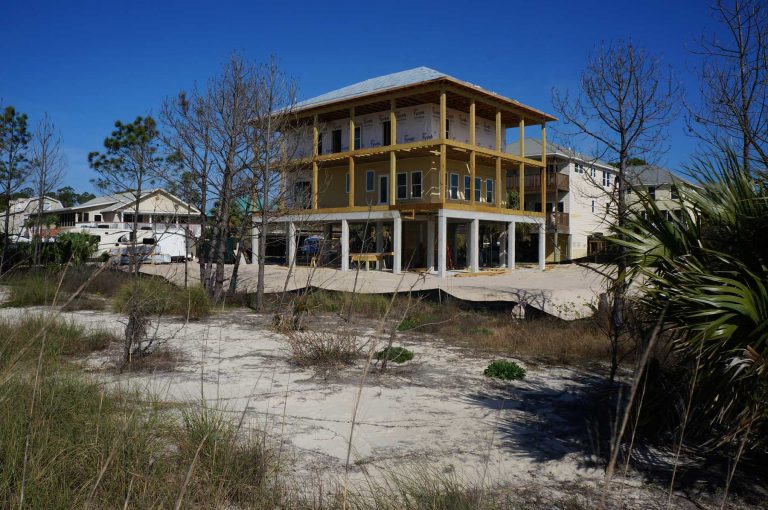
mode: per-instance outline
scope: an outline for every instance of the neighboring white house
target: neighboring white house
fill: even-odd
[[[627,201],[630,207],[636,206],[639,202],[638,193],[645,193],[649,199],[653,199],[659,209],[666,212],[668,218],[680,214],[680,203],[676,185],[680,183],[692,184],[687,180],[680,177],[663,168],[653,165],[628,166],[627,173],[630,186],[627,192]]]
[[[28,226],[27,228],[29,218],[37,213],[40,201],[38,196],[34,198],[23,198],[11,200],[9,206],[10,211],[9,220],[9,234],[17,238],[29,237]],[[43,199],[43,211],[47,214],[52,210],[63,207],[62,203],[57,199],[46,196]],[[5,211],[0,214],[0,232],[4,231],[5,224],[4,219]]]
[[[120,229],[132,229],[136,207],[134,194],[130,191],[116,194],[97,197],[82,204],[66,208],[50,209],[49,213],[58,216],[57,227],[81,227]],[[201,235],[200,222],[201,212],[195,207],[183,201],[165,190],[157,188],[143,192],[139,200],[138,217],[139,229],[160,231],[167,227],[186,227],[195,238]]]
[[[614,190],[616,169],[606,163],[550,142],[547,146],[547,201],[544,209],[547,213],[547,231],[546,252],[548,261],[555,261],[556,257],[554,240],[557,235],[560,261],[578,259],[588,256],[600,242],[600,237],[609,231],[610,197]],[[526,209],[541,211],[540,184],[536,179],[526,183]],[[536,159],[541,159],[541,145],[538,139],[526,138],[524,147],[526,156]],[[519,142],[515,142],[507,146],[507,152],[515,153],[519,151]]]

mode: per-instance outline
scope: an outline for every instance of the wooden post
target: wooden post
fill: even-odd
[[[470,104],[469,115],[469,141],[470,145],[475,146],[476,144],[476,104],[474,99],[472,99]]]
[[[471,193],[470,202],[473,207],[476,203],[475,197],[476,195],[475,183],[476,173],[476,153],[473,149],[469,154],[470,160],[470,195]]]
[[[502,139],[501,134],[502,127],[501,118],[501,111],[497,109],[495,118],[496,134],[496,151],[502,151],[501,142]]]
[[[397,168],[396,160],[396,156],[395,151],[390,151],[390,174],[389,185],[390,189],[389,194],[389,201],[391,205],[396,205],[396,166]]]
[[[548,211],[546,209],[546,195],[547,193],[546,184],[546,132],[545,123],[542,123],[541,132],[541,149],[542,155],[541,182],[541,192],[542,212],[544,212],[545,222],[546,226],[546,219]]]
[[[348,207],[354,207],[355,203],[355,189],[354,185],[355,179],[355,161],[353,156],[348,157],[349,186],[348,203]],[[354,117],[356,108],[352,107],[349,112],[349,133],[348,135],[349,151],[355,151],[355,122]]]
[[[318,116],[314,114],[313,121],[313,147],[312,170],[312,180],[311,187],[312,201],[311,199],[313,209],[318,209],[318,166],[317,162],[319,138],[318,121]]]
[[[496,196],[496,204],[497,208],[502,208],[502,185],[501,187],[502,166],[501,157],[497,156],[496,159],[496,186],[495,190]]]
[[[397,132],[396,104],[396,100],[391,98],[390,103],[390,140],[392,146],[397,144],[396,138]]]
[[[447,109],[447,99],[445,89],[441,87],[440,96],[440,101],[439,106],[440,110],[439,114],[440,118],[440,134],[439,138],[442,140],[445,140],[447,135],[446,131]]]
[[[519,165],[519,211],[525,211],[525,165],[521,162]],[[521,116],[519,123],[519,134],[520,158],[525,158],[525,146],[524,148],[525,140],[525,120]]]
[[[445,88],[441,87],[440,93],[439,106],[440,128],[439,126],[440,151],[439,180],[439,190],[441,203],[445,203],[447,188],[446,186],[447,182],[447,149],[445,144],[446,136],[447,104],[447,98]]]

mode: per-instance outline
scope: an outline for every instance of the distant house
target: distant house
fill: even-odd
[[[639,193],[644,193],[655,202],[656,206],[662,211],[666,211],[667,217],[680,214],[680,200],[677,191],[677,184],[682,183],[690,184],[688,181],[664,168],[654,165],[640,165],[626,168],[630,186],[628,190],[627,201],[630,207],[637,207],[639,203]]]
[[[34,198],[23,198],[11,200],[9,206],[10,211],[9,220],[9,234],[17,238],[24,237],[30,237],[28,230],[28,226],[30,217],[37,213],[40,201],[38,196]],[[62,203],[57,199],[46,196],[43,199],[43,210],[47,215],[52,210],[63,207]],[[4,212],[0,214],[0,232],[4,231]]]
[[[57,216],[57,227],[83,227],[121,229],[132,229],[136,208],[134,192],[124,192],[111,195],[100,196],[76,206],[65,208],[50,209],[49,213]],[[200,236],[200,222],[201,212],[195,207],[163,189],[157,188],[142,193],[139,204],[137,221],[140,229],[153,230],[174,226],[188,227],[194,236]]]
[[[547,176],[546,181],[546,247],[547,261],[555,261],[554,239],[556,233],[560,261],[578,259],[590,255],[595,246],[600,245],[602,236],[608,233],[610,222],[610,197],[615,187],[616,168],[600,160],[550,142],[546,147]],[[526,209],[538,211],[543,210],[540,195],[541,181],[527,176],[524,185],[526,199]],[[540,141],[533,138],[525,138],[524,147],[526,156],[535,159],[541,159],[542,153]],[[507,152],[519,153],[519,141],[507,145]],[[513,177],[507,186],[507,190],[518,190],[519,186]]]

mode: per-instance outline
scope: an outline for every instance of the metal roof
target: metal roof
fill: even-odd
[[[553,116],[504,96],[430,68],[423,66],[411,69],[369,79],[299,102],[294,105],[295,111],[318,107],[334,103],[375,94],[441,79],[445,79],[461,85],[495,97],[501,100],[509,102],[526,109],[549,120],[557,120]]]

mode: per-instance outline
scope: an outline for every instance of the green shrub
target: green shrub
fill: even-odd
[[[490,377],[505,380],[520,380],[524,378],[526,374],[526,370],[517,364],[517,363],[505,360],[493,360],[484,371],[484,375]]]
[[[43,356],[43,361],[46,366],[56,363],[60,355],[81,355],[106,348],[114,338],[109,332],[97,330],[89,330],[76,322],[59,319],[51,321],[50,317],[43,315],[27,315],[19,319],[0,319],[0,370],[16,359],[22,364],[36,362],[40,352],[41,336],[37,334],[45,328],[46,332]],[[34,346],[29,343],[36,337]]]
[[[410,317],[406,317],[398,324],[397,329],[399,331],[405,331],[413,329],[418,326],[418,321]]]
[[[125,314],[131,312],[143,317],[170,315],[198,320],[209,316],[211,312],[211,304],[207,292],[201,287],[180,288],[164,280],[156,278],[140,278],[136,280],[127,281],[119,287],[113,300],[113,310],[117,313]]]
[[[20,276],[16,276],[10,279],[9,294],[9,300],[5,302],[3,306],[10,307],[40,306],[51,305],[56,296],[58,283],[54,275],[36,274],[32,273],[27,275]],[[64,297],[60,294],[57,301],[61,302]]]
[[[389,347],[381,350],[375,353],[376,359],[381,360],[385,359],[397,363],[404,363],[413,359],[414,353],[406,348],[399,346],[394,347]]]

